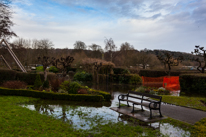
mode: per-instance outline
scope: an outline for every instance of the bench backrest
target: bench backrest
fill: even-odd
[[[157,99],[160,99],[161,102],[162,97],[157,95],[154,95],[146,93],[139,92],[133,91],[128,91],[128,94],[131,94],[129,93],[133,94],[143,96],[149,97]]]

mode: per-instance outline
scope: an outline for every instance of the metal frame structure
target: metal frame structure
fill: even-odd
[[[2,39],[0,43],[0,46],[2,46],[8,50],[10,54],[13,58],[19,67],[23,72],[27,72],[23,65],[21,63],[17,56],[15,54],[9,46],[9,44],[5,41],[7,40]],[[10,65],[9,68],[11,69]],[[4,42],[5,45],[3,45]],[[4,60],[6,61],[5,58]],[[7,62],[6,64],[8,64]]]
[[[12,69],[8,63],[4,58],[3,55],[0,55],[0,59],[2,59],[6,65],[11,71]]]

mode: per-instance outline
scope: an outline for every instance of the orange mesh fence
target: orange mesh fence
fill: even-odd
[[[161,87],[163,83],[163,78],[165,77],[146,77],[142,76],[142,85],[144,86],[157,87]]]
[[[173,91],[180,90],[179,77],[180,76],[173,76],[169,77],[164,77],[163,82],[163,87],[167,89],[168,90]]]
[[[167,89],[167,90],[174,91],[180,90],[179,77],[180,76],[173,76],[167,77],[169,76],[159,77],[146,77],[142,76],[142,84],[143,86],[158,87],[163,87]]]

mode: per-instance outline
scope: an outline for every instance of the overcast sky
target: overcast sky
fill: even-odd
[[[105,47],[104,40],[106,38],[112,38],[118,48],[122,42],[128,42],[135,47],[135,49],[140,50],[145,48],[150,49],[161,49],[175,51],[187,52],[189,53],[194,50],[194,45],[200,45],[206,47],[206,0],[14,0],[12,7],[14,12],[13,17],[13,22],[16,24],[12,28],[19,37],[27,39],[48,39],[52,41],[56,48],[73,48],[74,41],[83,41],[87,45],[94,43],[99,45],[103,48]]]

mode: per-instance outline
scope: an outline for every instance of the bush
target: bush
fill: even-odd
[[[76,81],[92,81],[92,75],[89,73],[87,73],[83,71],[82,72],[78,72],[75,74],[73,79]]]
[[[78,89],[80,89],[81,85],[77,82],[71,82],[69,86],[69,88],[68,93],[71,94],[77,94],[78,93]]]
[[[4,82],[12,80],[12,81],[15,80],[16,80],[16,74],[17,72],[12,70],[0,69],[0,83],[2,84]]]
[[[37,77],[36,78],[34,83],[34,87],[35,89],[39,89],[42,85],[42,82],[39,74],[35,76]]]
[[[12,95],[21,96],[32,97],[44,99],[56,100],[60,100],[75,101],[84,101],[97,102],[104,101],[104,97],[101,95],[96,95],[74,94],[69,94],[55,93],[40,91],[32,90],[16,89],[12,89],[0,88],[0,95],[8,95],[8,96]]]
[[[42,74],[26,73],[18,72],[16,75],[16,80],[24,81],[25,82],[29,85],[34,85],[35,80],[37,75],[40,75],[41,81],[45,80],[44,79],[44,75]],[[56,75],[54,74],[48,74],[47,77],[48,80],[53,79],[57,78],[56,77]]]
[[[181,74],[179,78],[181,91],[180,94],[185,93],[187,95],[206,95],[206,74]]]
[[[2,85],[2,87],[13,89],[26,89],[27,88],[27,84],[25,82],[19,81],[6,81],[8,82],[4,82]]]
[[[139,75],[141,76],[150,77],[159,77],[166,76],[169,74],[165,73],[168,71],[162,70],[147,70],[143,69],[139,71]],[[194,73],[198,73],[198,71],[171,71],[170,76],[180,76],[182,74]]]
[[[142,83],[142,79],[139,75],[135,74],[134,74],[132,75],[131,76],[129,82],[129,84],[141,84]]]
[[[68,92],[69,90],[70,85],[71,81],[65,81],[61,83],[60,88],[60,89],[64,90]]]
[[[114,75],[115,74],[129,74],[130,73],[128,69],[120,68],[113,68]]]
[[[134,90],[137,92],[143,92],[144,93],[145,92],[145,88],[142,86],[139,87]]]
[[[36,67],[36,70],[39,71],[44,71],[43,66],[40,66]]]
[[[56,66],[52,66],[49,68],[49,72],[58,73],[58,68],[54,67]]]
[[[43,82],[43,88],[49,88],[49,83],[48,78],[47,80]]]
[[[64,82],[64,78],[54,78],[56,79],[52,79],[49,81],[51,85],[52,91],[57,92],[58,92],[59,89],[62,82]]]

